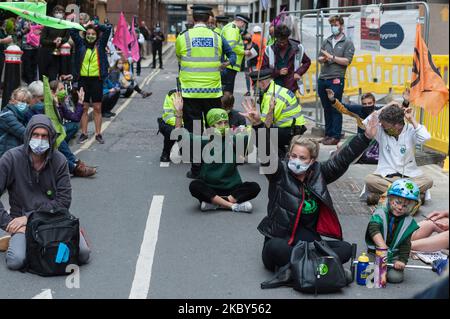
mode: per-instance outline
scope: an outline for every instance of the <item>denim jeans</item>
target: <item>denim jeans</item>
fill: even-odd
[[[66,132],[66,136],[65,140],[68,144],[70,140],[74,138],[78,131],[80,126],[80,123],[78,122],[68,122],[64,124],[64,125]]]
[[[335,98],[341,101],[344,89],[345,78],[339,78],[335,79],[326,79],[328,80],[320,79],[318,81],[318,94],[320,98],[324,111],[325,123],[325,136],[332,137],[337,139],[341,139],[342,125],[342,114],[334,108],[329,100],[325,89],[330,89],[334,91]]]
[[[77,159],[70,149],[68,143],[65,141],[63,141],[60,145],[58,150],[65,156],[68,162],[69,170],[69,171],[71,174],[74,170],[76,166],[76,163]]]

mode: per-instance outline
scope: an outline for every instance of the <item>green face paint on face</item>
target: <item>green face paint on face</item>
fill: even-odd
[[[89,43],[94,43],[96,41],[97,37],[96,35],[86,35],[86,41]]]
[[[218,135],[224,136],[226,132],[229,128],[229,126],[225,126],[221,127],[215,128],[215,133]]]

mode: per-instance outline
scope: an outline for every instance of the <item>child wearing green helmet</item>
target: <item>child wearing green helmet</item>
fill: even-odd
[[[420,191],[418,186],[411,179],[399,179],[390,185],[387,192],[387,199],[385,204],[379,205],[373,214],[369,222],[366,232],[366,241],[369,253],[374,253],[376,249],[388,249],[388,263],[394,263],[394,267],[388,270],[387,277],[388,282],[395,283],[399,283],[403,281],[403,271],[408,261],[411,249],[411,239],[412,235],[419,227],[415,221],[410,215],[420,204]]]

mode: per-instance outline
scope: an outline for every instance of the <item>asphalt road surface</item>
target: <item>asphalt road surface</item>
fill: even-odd
[[[261,259],[263,236],[255,229],[266,213],[267,197],[267,181],[260,175],[256,164],[246,164],[239,168],[244,181],[257,181],[262,187],[261,193],[253,202],[254,212],[250,214],[223,211],[201,212],[197,201],[191,197],[188,188],[190,180],[184,177],[190,166],[185,164],[161,166],[159,161],[163,137],[157,134],[157,119],[160,115],[165,94],[176,85],[177,65],[173,47],[166,52],[165,70],[144,68],[140,81],[144,89],[152,91],[153,95],[145,99],[136,93],[129,99],[121,99],[115,110],[118,114],[115,118],[104,122],[104,146],[94,142],[83,146],[73,145],[79,157],[90,165],[98,165],[98,175],[90,179],[72,178],[73,194],[71,210],[80,220],[87,233],[92,249],[91,263],[80,268],[79,277],[59,277],[45,278],[26,273],[8,271],[1,255],[0,269],[0,299],[13,298],[143,298],[231,298],[235,299],[258,298],[315,298],[287,288],[260,290],[260,283],[272,276],[264,269]],[[359,244],[358,253],[364,250],[364,234],[369,216],[366,207],[349,194],[353,191],[354,195],[362,184],[363,176],[374,169],[356,165],[339,182],[330,186],[343,225],[345,238]],[[385,289],[370,289],[353,284],[339,293],[319,296],[323,298],[408,298],[438,279],[437,275],[428,270],[407,270],[404,284],[390,285]],[[448,208],[448,174],[442,174],[434,167],[426,167],[427,171],[438,179],[433,199],[424,209],[426,213],[433,208]],[[238,75],[236,94],[238,108],[246,89],[242,74]],[[320,155],[324,158],[329,157],[326,147]],[[349,185],[355,185],[356,189],[342,190]],[[94,129],[92,121],[89,126],[91,137]]]

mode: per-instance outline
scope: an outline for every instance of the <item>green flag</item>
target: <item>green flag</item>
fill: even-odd
[[[59,119],[58,112],[54,105],[48,78],[49,77],[43,76],[44,90],[44,97],[45,113],[50,119],[56,131],[58,136],[56,142],[55,148],[59,148],[60,144],[65,140],[66,134],[65,129]]]
[[[85,31],[84,27],[77,23],[56,18],[47,16],[42,13],[42,9],[41,4],[35,3],[18,3],[0,3],[0,9],[6,10],[11,12],[23,18],[34,22],[41,25],[57,29],[76,29],[81,31]]]
[[[1,3],[0,6],[5,5],[9,7],[11,7],[24,10],[33,12],[38,13],[42,15],[46,15],[47,7],[47,3],[27,1],[29,2],[17,2]]]

